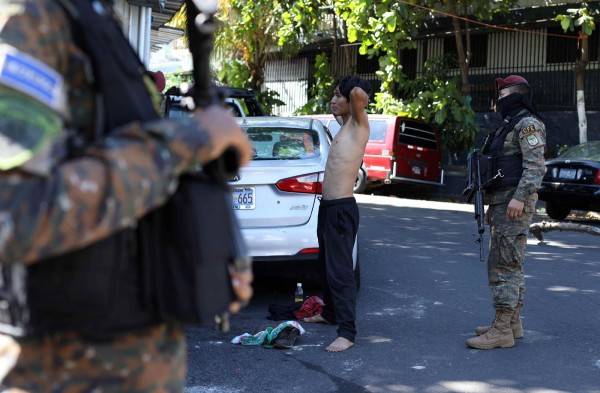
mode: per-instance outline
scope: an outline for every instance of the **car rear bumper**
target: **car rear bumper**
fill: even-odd
[[[574,208],[589,208],[592,206],[600,206],[600,185],[587,185],[573,184],[554,182],[543,182],[538,194],[539,194],[539,199],[545,201],[559,201]]]
[[[444,185],[444,178],[445,174],[443,169],[440,172],[440,176],[439,181],[431,180],[419,179],[410,177],[398,176],[397,169],[397,164],[395,161],[393,164],[392,174],[391,172],[390,177],[386,182],[387,184],[392,183],[399,183],[403,182],[408,183],[425,184],[429,185],[442,186]]]
[[[260,228],[243,228],[242,232],[245,239],[251,256],[257,261],[267,261],[318,260],[318,253],[304,254],[300,254],[301,250],[318,248],[317,227],[319,201],[317,200],[314,205],[311,217],[307,223],[303,225],[295,226]]]

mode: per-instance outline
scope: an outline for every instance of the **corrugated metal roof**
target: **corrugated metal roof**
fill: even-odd
[[[152,7],[152,17],[151,46],[151,50],[154,51],[158,50],[163,45],[183,36],[184,32],[183,30],[164,26],[179,10],[184,2],[184,0],[154,0]]]

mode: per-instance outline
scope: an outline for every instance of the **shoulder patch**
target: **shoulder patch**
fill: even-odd
[[[521,130],[521,135],[522,137],[525,136],[532,134],[534,134],[536,131],[536,127],[532,124],[529,125]]]
[[[66,96],[63,76],[44,63],[27,54],[7,45],[0,45],[0,83],[23,93],[36,99],[59,113],[65,113],[66,107]]]
[[[534,134],[530,134],[526,136],[527,141],[529,145],[529,146],[534,147],[541,143],[540,142],[539,138],[535,135]]]
[[[0,172],[23,166],[34,159],[39,167],[43,160],[45,164],[52,163],[47,153],[55,153],[49,150],[62,132],[62,123],[60,115],[50,108],[27,96],[3,89],[0,93]],[[51,165],[45,166],[49,169]]]

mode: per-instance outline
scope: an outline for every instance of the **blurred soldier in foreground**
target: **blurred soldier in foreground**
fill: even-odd
[[[26,335],[14,340],[4,337],[0,343],[2,388],[31,392],[182,392],[185,380],[186,354],[184,332],[177,321],[166,322],[156,317],[148,300],[145,272],[138,254],[136,223],[150,211],[164,204],[177,188],[179,176],[218,157],[231,146],[239,151],[241,164],[249,161],[251,145],[227,110],[214,105],[188,119],[160,120],[153,103],[154,85],[121,31],[109,2],[100,0],[0,0],[0,261],[3,268],[1,297],[15,304],[23,301],[10,291],[20,282],[26,283],[27,303],[23,318],[10,307],[0,310],[4,332]],[[233,273],[233,289],[240,302],[251,297],[251,272]],[[19,320],[30,320],[30,326],[19,326]],[[26,281],[19,280],[26,271]]]

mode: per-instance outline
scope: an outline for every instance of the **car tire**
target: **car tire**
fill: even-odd
[[[569,214],[571,210],[568,206],[560,205],[555,202],[546,202],[546,212],[549,217],[556,220],[564,220]]]
[[[359,170],[358,175],[355,183],[353,192],[359,194],[365,192],[367,187],[367,177],[365,172],[362,168],[360,169]]]

